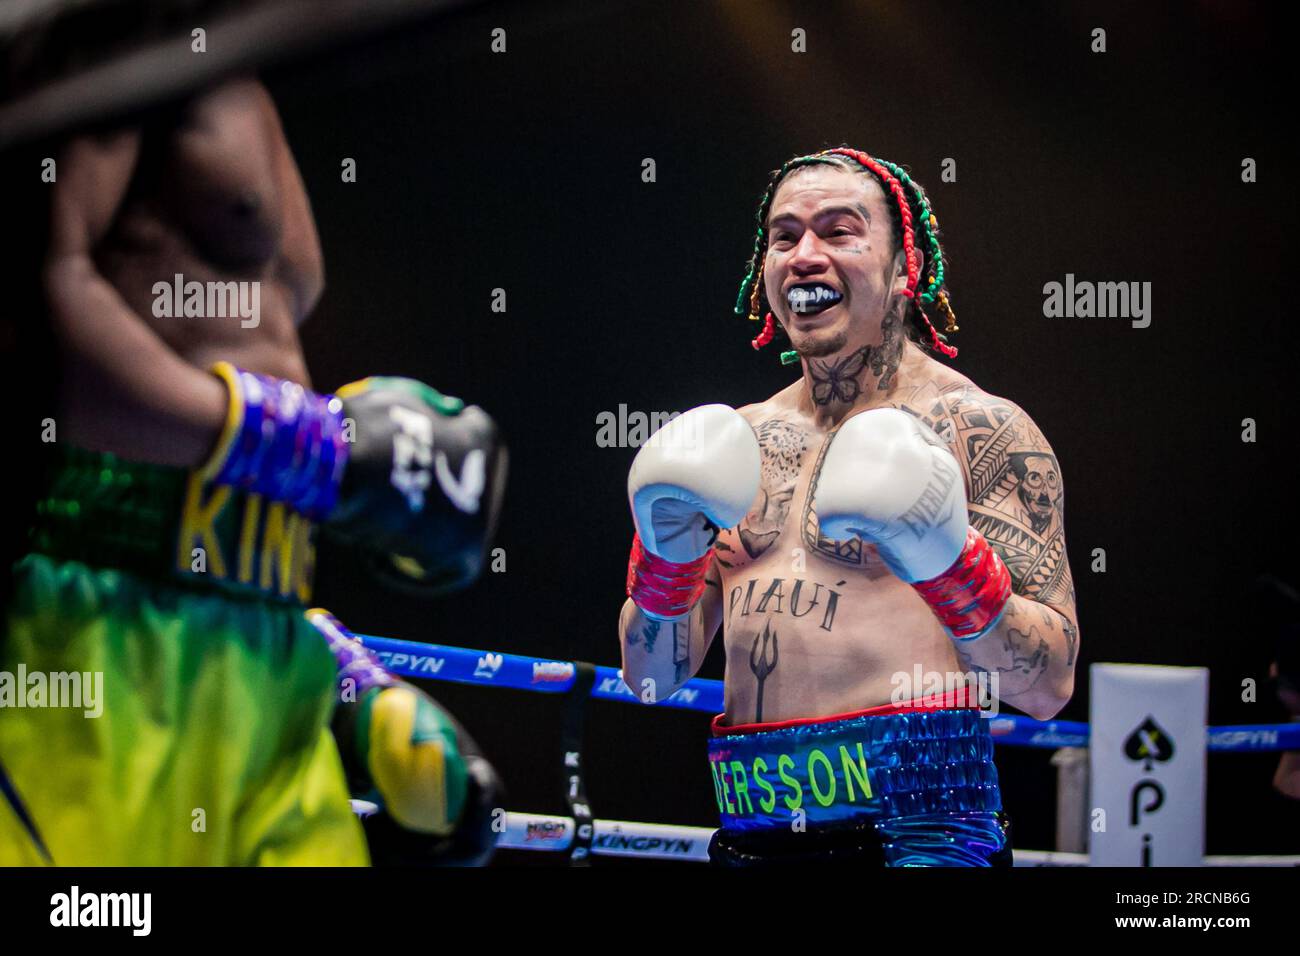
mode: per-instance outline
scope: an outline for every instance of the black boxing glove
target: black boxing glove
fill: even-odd
[[[479,576],[497,523],[506,475],[507,454],[494,421],[482,410],[409,378],[371,377],[338,389],[344,419],[355,423],[349,466],[344,473],[338,502],[324,527],[373,554],[376,572],[393,585],[413,585],[430,594],[466,586]]]
[[[202,473],[208,481],[235,486],[284,503],[369,555],[378,573],[388,582],[434,594],[469,585],[480,573],[499,513],[506,472],[507,453],[494,422],[484,411],[408,378],[372,377],[345,386],[335,395],[321,395],[294,383],[218,364],[213,369],[229,387],[230,403],[225,428]]]

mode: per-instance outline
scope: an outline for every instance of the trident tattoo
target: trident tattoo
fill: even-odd
[[[765,681],[777,666],[779,654],[777,634],[770,630],[770,621],[765,624],[763,631],[755,637],[750,654],[750,667],[757,680],[757,697],[755,722],[763,722],[763,701]],[[769,639],[771,647],[771,660],[768,660]]]

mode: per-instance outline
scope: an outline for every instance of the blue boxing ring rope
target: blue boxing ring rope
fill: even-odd
[[[580,670],[591,672],[588,698],[638,704],[638,696],[623,682],[619,668],[357,634],[364,645],[376,653],[386,667],[399,676],[570,696],[580,679]],[[590,819],[508,812],[501,824],[497,846],[501,849],[549,850],[573,853],[576,841],[592,854],[705,862],[712,829],[706,828]],[[1048,749],[1088,747],[1090,732],[1088,723],[1069,721],[1040,721],[1016,714],[989,718],[994,743]],[[1250,753],[1300,750],[1300,723],[1269,725],[1232,725],[1207,727],[1207,751],[1219,753]],[[718,714],[724,710],[722,681],[696,678],[653,706]],[[1087,854],[1016,850],[1016,865],[1087,865]],[[1300,857],[1205,857],[1205,865],[1300,865]]]

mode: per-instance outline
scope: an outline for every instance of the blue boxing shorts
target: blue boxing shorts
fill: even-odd
[[[952,707],[942,701],[887,705],[831,717],[727,726],[720,714],[714,721],[708,756],[722,824],[709,846],[712,863],[724,866],[842,863],[864,866],[1011,866],[1009,823],[1002,809],[991,734],[977,706]]]

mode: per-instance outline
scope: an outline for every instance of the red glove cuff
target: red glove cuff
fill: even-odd
[[[984,633],[996,623],[1011,595],[1011,580],[1007,568],[982,534],[973,528],[968,528],[966,543],[960,555],[948,570],[929,580],[916,582],[912,585],[926,601],[953,637],[962,640],[972,640]]]
[[[699,600],[705,587],[705,577],[712,555],[712,549],[696,560],[684,563],[670,562],[645,550],[638,535],[634,534],[626,581],[628,595],[641,611],[663,618],[679,617],[689,612]]]

